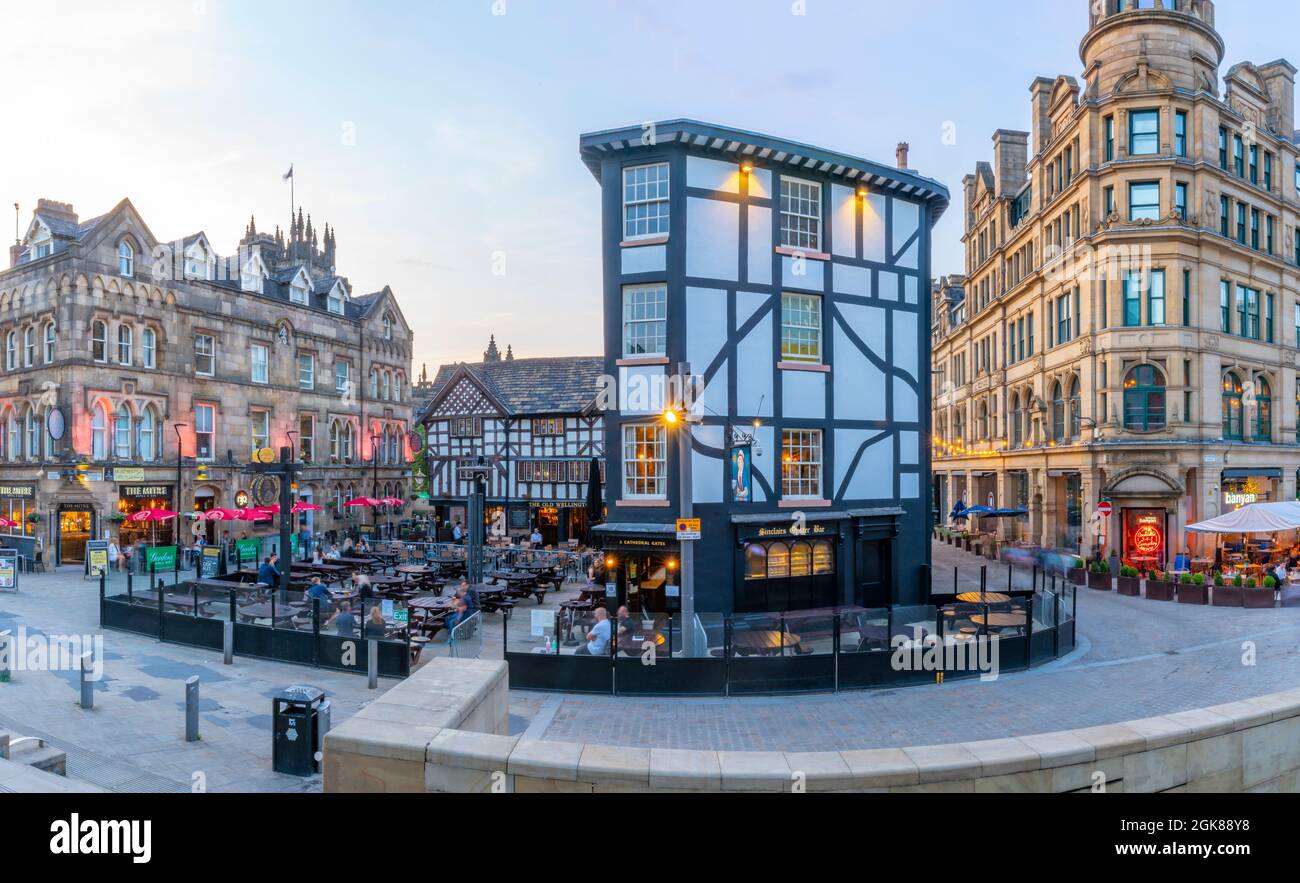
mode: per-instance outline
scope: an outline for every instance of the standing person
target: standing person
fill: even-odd
[[[456,521],[453,526],[452,533],[453,542],[456,544],[461,544],[464,540],[464,533],[459,521]]]
[[[196,575],[201,571],[201,565],[203,553],[206,545],[206,540],[204,535],[200,534],[196,538],[193,545],[192,558],[193,556],[193,565]]]
[[[356,620],[351,611],[351,607],[347,602],[343,602],[339,607],[336,613],[326,622],[326,628],[334,627],[336,635],[340,636],[349,637],[353,635],[356,627]]]
[[[124,560],[120,550],[115,540],[110,537],[108,540],[108,557],[111,569],[121,570],[124,564]]]
[[[535,547],[539,547],[543,545],[544,539],[539,527],[534,526],[530,538],[530,543]]]

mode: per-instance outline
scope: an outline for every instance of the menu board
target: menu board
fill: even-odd
[[[220,574],[220,567],[222,551],[219,547],[211,546],[213,547],[204,547],[202,555],[200,567],[201,569],[200,574],[202,579],[212,579],[216,577]]]
[[[0,589],[17,589],[18,571],[18,553],[16,549],[0,549]]]
[[[95,578],[107,573],[109,566],[108,548],[109,544],[107,540],[94,540],[86,542],[86,548],[88,575]]]

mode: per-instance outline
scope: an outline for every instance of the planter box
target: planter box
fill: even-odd
[[[1178,587],[1174,583],[1148,580],[1146,583],[1146,598],[1149,600],[1167,602],[1173,601]]]
[[[1100,574],[1089,572],[1087,579],[1087,584],[1089,588],[1105,591],[1112,591],[1112,577],[1110,573]]]
[[[1243,588],[1232,586],[1217,586],[1213,588],[1212,599],[1212,606],[1241,608],[1242,604],[1242,598]]]
[[[1067,577],[1068,581],[1076,586],[1086,584],[1088,575],[1086,569],[1082,568],[1072,568],[1067,571]]]
[[[1271,609],[1275,607],[1275,590],[1266,588],[1242,589],[1242,598],[1243,606],[1248,609]]]
[[[1117,579],[1118,594],[1128,597],[1140,597],[1141,593],[1141,580],[1137,577],[1124,577],[1122,576]]]
[[[1204,605],[1208,604],[1209,592],[1209,586],[1205,585],[1180,585],[1177,592],[1177,599],[1178,603],[1198,605]]]

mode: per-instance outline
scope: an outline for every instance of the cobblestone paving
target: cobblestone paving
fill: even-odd
[[[1079,648],[1069,657],[1029,672],[1005,676],[992,684],[971,681],[898,690],[767,699],[687,700],[562,697],[542,739],[672,748],[807,751],[937,744],[1022,735],[1117,722],[1186,710],[1294,688],[1300,680],[1300,610],[1240,610],[1168,604],[1082,589],[1078,590]],[[955,565],[970,575],[961,588],[976,587],[981,559],[935,544],[935,572],[950,575]],[[1006,569],[990,565],[989,587],[993,590],[1006,584]],[[1253,642],[1258,653],[1255,665],[1243,665],[1243,644]]]
[[[191,791],[198,775],[208,791],[319,791],[319,777],[304,780],[277,774],[271,771],[271,696],[282,687],[305,682],[326,690],[335,724],[347,719],[395,681],[381,681],[378,693],[368,691],[366,677],[237,657],[233,666],[224,666],[219,653],[160,643],[149,638],[111,631],[104,634],[105,678],[96,685],[94,709],[86,711],[79,708],[79,675],[75,672],[16,672],[12,683],[0,684],[0,728],[43,738],[68,752],[69,775],[117,790]],[[79,571],[23,577],[20,594],[0,593],[0,631],[26,628],[27,634],[98,635],[98,585],[83,580]],[[188,744],[184,740],[184,681],[199,675],[201,694],[201,742]],[[512,728],[521,733],[545,697],[521,696],[512,705]]]
[[[1079,648],[1069,658],[989,684],[974,682],[852,694],[715,700],[677,700],[563,696],[514,692],[511,697],[511,730],[531,738],[659,747],[810,751],[931,744],[1019,735],[1113,722],[1200,707],[1295,687],[1300,673],[1300,610],[1248,611],[1163,604],[1079,589]],[[96,707],[89,713],[78,708],[75,673],[23,672],[0,688],[0,727],[47,738],[68,752],[71,775],[119,790],[189,790],[198,772],[212,791],[318,791],[319,779],[300,780],[271,773],[270,695],[278,688],[305,681],[328,691],[338,723],[373,699],[363,677],[242,658],[226,668],[217,654],[110,631],[105,636],[106,678],[96,688]],[[97,587],[67,572],[24,578],[21,594],[0,594],[0,630],[26,627],[29,633],[97,634]],[[183,740],[183,681],[193,673],[202,678],[202,742],[188,746]],[[935,545],[936,580],[951,579],[952,568],[960,567],[962,589],[977,588],[980,560],[942,545]],[[497,616],[485,628],[484,657],[500,658],[501,624]],[[989,588],[1006,587],[1006,570],[990,564]],[[1251,640],[1257,645],[1257,665],[1242,665],[1243,644]],[[526,613],[510,624],[512,635],[528,629]],[[567,595],[547,598],[549,608]]]

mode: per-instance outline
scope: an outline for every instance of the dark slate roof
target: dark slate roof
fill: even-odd
[[[598,383],[605,370],[603,357],[556,357],[482,363],[462,363],[441,366],[432,382],[427,411],[439,398],[457,371],[463,367],[475,377],[489,393],[513,415],[579,414],[594,401],[598,392]]]
[[[106,216],[102,215],[80,223],[74,223],[67,219],[60,216],[39,212],[34,213],[50,230],[53,236],[79,241],[99,223]]]
[[[907,170],[842,153],[770,136],[686,119],[677,119],[654,123],[655,142],[658,146],[679,142],[695,150],[717,154],[727,161],[752,160],[770,166],[775,170],[812,171],[843,179],[852,185],[863,184],[879,191],[926,201],[931,207],[931,221],[936,224],[949,205],[949,192],[943,184]],[[600,181],[602,160],[606,157],[644,146],[645,123],[629,127],[585,134],[580,137],[580,152],[583,160],[595,178]]]

